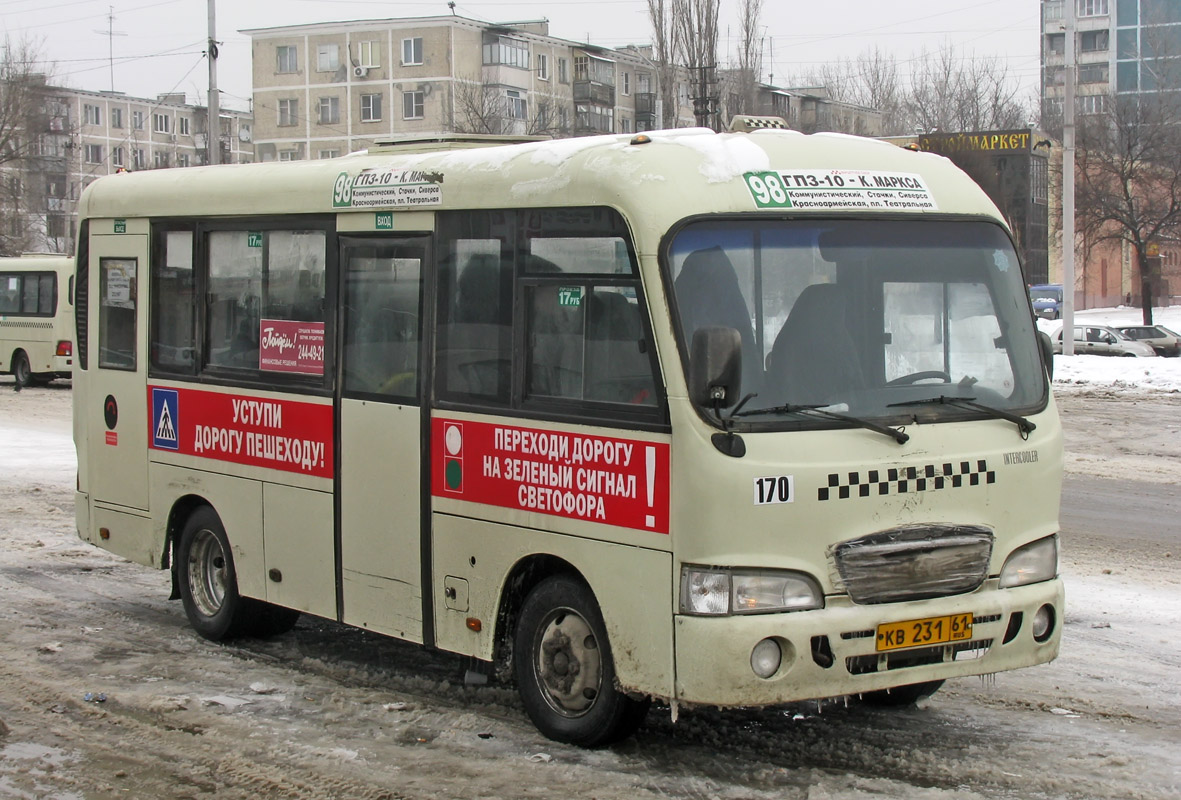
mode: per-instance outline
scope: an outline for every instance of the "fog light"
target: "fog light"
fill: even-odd
[[[770,637],[759,642],[752,651],[750,662],[752,669],[757,676],[764,679],[770,678],[779,670],[782,660],[782,652],[779,643]]]
[[[1047,641],[1053,633],[1055,617],[1053,607],[1047,604],[1040,607],[1033,618],[1032,627],[1032,631],[1035,641],[1041,643]]]

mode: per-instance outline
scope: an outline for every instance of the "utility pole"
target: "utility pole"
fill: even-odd
[[[1075,267],[1075,95],[1076,65],[1075,0],[1068,0],[1064,3],[1065,55],[1063,112],[1062,243],[1063,267],[1062,342],[1063,354],[1069,356],[1074,354],[1073,340]]]
[[[217,87],[217,71],[216,64],[218,53],[216,38],[215,9],[215,0],[207,0],[208,10],[208,34],[207,55],[209,74],[208,101],[208,117],[206,143],[207,163],[213,165],[220,164],[220,122],[219,91]]]

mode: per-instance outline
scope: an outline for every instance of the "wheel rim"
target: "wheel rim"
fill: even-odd
[[[213,617],[222,609],[225,599],[228,576],[228,567],[226,555],[217,537],[209,529],[202,529],[195,534],[188,558],[188,582],[195,607],[206,617]]]
[[[552,611],[540,627],[535,641],[534,660],[537,682],[545,701],[557,713],[566,717],[578,717],[590,710],[599,694],[602,674],[602,653],[590,624],[580,615],[568,607]]]

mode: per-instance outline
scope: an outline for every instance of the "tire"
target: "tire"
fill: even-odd
[[[550,739],[584,747],[598,747],[630,736],[642,721],[649,706],[649,700],[637,701],[616,690],[613,660],[601,613],[593,594],[583,582],[569,576],[553,576],[542,581],[527,596],[518,619],[515,635],[513,658],[518,689],[527,713],[537,728]]]
[[[11,372],[15,379],[17,386],[23,388],[29,386],[32,382],[32,374],[28,359],[24,351],[19,350],[14,353],[11,364]]]
[[[212,641],[222,641],[247,634],[250,630],[251,618],[249,604],[238,593],[232,553],[222,524],[214,509],[203,505],[190,515],[180,536],[177,555],[177,566],[181,600],[190,624],[203,637]]]
[[[943,680],[932,681],[901,686],[889,689],[863,693],[860,696],[863,703],[878,707],[903,707],[912,705],[918,701],[931,696],[944,684]]]

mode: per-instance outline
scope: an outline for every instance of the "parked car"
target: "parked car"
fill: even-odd
[[[1160,325],[1150,326],[1127,326],[1116,329],[1130,339],[1150,345],[1159,355],[1175,357],[1181,354],[1181,336]]]
[[[1074,326],[1074,352],[1078,354],[1086,354],[1133,357],[1156,357],[1156,351],[1149,345],[1132,340],[1110,327],[1094,325]],[[1062,351],[1062,329],[1053,336],[1053,352],[1059,355]]]
[[[1063,300],[1063,289],[1061,284],[1042,284],[1030,286],[1029,293],[1035,314],[1040,317],[1051,319],[1057,319],[1061,317],[1061,308]]]

